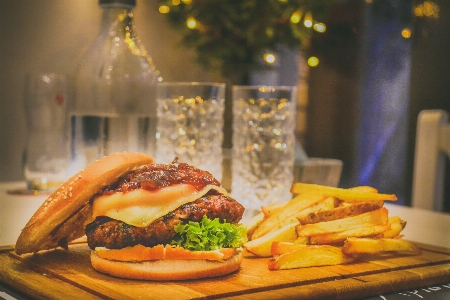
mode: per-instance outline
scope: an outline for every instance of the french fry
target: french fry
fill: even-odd
[[[297,237],[294,241],[293,243],[297,244],[301,244],[305,245],[309,244],[309,237],[303,236],[301,237]]]
[[[243,225],[246,229],[247,237],[250,239],[253,233],[259,225],[264,219],[264,214],[261,212],[254,216],[249,220],[247,222],[243,223]]]
[[[265,206],[261,206],[262,213],[263,213],[265,218],[267,218],[271,215],[278,210],[280,210],[289,202],[287,201],[283,201],[279,202],[276,202],[272,204]]]
[[[294,221],[297,223],[293,223],[271,232],[259,238],[246,242],[243,246],[246,250],[257,256],[262,257],[267,257],[271,256],[271,247],[273,242],[278,241],[293,242],[297,237],[295,227],[298,223],[295,219]]]
[[[386,238],[393,238],[398,236],[405,227],[406,225],[406,221],[402,220],[399,216],[393,216],[389,217],[388,221],[391,226],[390,230],[387,231],[383,233],[383,237]]]
[[[402,219],[398,216],[390,216],[388,220],[390,224],[391,222],[391,224],[394,223],[401,223],[402,221]]]
[[[262,236],[274,228],[278,228],[278,224],[284,220],[291,219],[297,215],[301,211],[321,201],[325,200],[325,197],[315,192],[306,192],[298,195],[287,203],[283,210],[277,211],[263,221],[255,230],[252,235],[251,239],[253,240],[257,238]]]
[[[327,197],[326,199],[307,208],[299,212],[295,217],[299,220],[304,219],[308,219],[308,216],[314,215],[318,212],[321,212],[330,211],[336,208],[339,204],[339,200],[335,197]]]
[[[262,212],[246,224],[249,240],[244,246],[247,251],[261,257],[270,257],[268,264],[269,270],[277,270],[351,263],[361,255],[370,254],[399,253],[415,255],[420,254],[421,250],[412,243],[401,239],[401,232],[407,223],[397,216],[390,217],[387,210],[384,206],[384,201],[394,201],[398,198],[393,194],[380,194],[376,188],[368,186],[358,186],[346,189],[312,184],[296,183],[292,185],[291,192],[298,195],[288,202],[282,202],[262,207]]]
[[[335,220],[325,222],[321,222],[312,224],[300,225],[296,227],[298,236],[309,236],[328,233],[339,232],[341,231],[370,226],[388,224],[388,211],[384,206],[382,208],[364,213],[356,216]]]
[[[281,209],[289,202],[287,201],[281,201],[283,202],[278,202],[271,204],[267,206],[263,206],[261,207],[262,211],[243,224],[246,228],[247,235],[250,240],[250,238],[254,231],[264,219],[271,215],[271,214],[277,210]]]
[[[373,187],[369,186],[355,186],[357,187],[352,187],[348,189],[350,190],[359,192],[368,193],[378,193],[378,190]]]
[[[301,194],[305,192],[315,191],[325,196],[334,196],[342,200],[349,202],[359,202],[370,201],[385,200],[396,201],[397,199],[396,195],[392,194],[383,194],[371,192],[362,191],[362,192],[357,189],[348,189],[333,187],[314,184],[300,183],[294,183],[291,188],[291,193],[296,194]]]
[[[401,239],[385,238],[376,239],[364,238],[348,238],[344,244],[342,248],[342,253],[349,255],[372,254],[379,254],[391,252],[414,255],[418,255],[421,254],[421,250],[414,244],[410,242]]]
[[[344,218],[357,215],[383,207],[384,201],[371,201],[369,202],[363,202],[351,203],[350,205],[346,205],[329,210],[318,211],[312,212],[306,215],[299,216],[297,217],[301,225],[307,224],[311,224],[321,222],[325,222]]]
[[[269,270],[277,270],[298,268],[329,265],[346,264],[354,261],[355,257],[345,255],[341,250],[341,248],[328,245],[324,245],[314,246],[306,245],[277,256],[275,256],[269,260],[268,266]]]
[[[370,226],[353,229],[338,232],[315,235],[309,237],[309,242],[311,245],[330,244],[336,244],[344,242],[348,237],[362,237],[375,236],[379,234],[383,234],[385,232],[389,230],[391,225],[389,223],[387,224]]]
[[[305,244],[301,244],[292,242],[273,242],[271,246],[271,253],[273,256],[285,254],[286,253],[305,246]]]
[[[311,206],[306,208],[298,213],[300,215],[290,217],[280,221],[277,227],[273,228],[267,232],[270,232],[277,229],[278,227],[282,227],[286,225],[290,224],[294,222],[299,224],[298,217],[303,217],[316,211],[323,210],[328,210],[333,209],[337,205],[339,201],[334,197],[328,197],[328,198]]]

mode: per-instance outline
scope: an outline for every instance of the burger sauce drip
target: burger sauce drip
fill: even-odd
[[[144,189],[150,191],[154,191],[161,188],[177,184],[189,184],[195,187],[196,190],[201,190],[206,186],[212,184],[220,187],[220,183],[209,172],[198,169],[185,163],[178,163],[176,158],[171,164],[158,164],[146,165],[123,176],[113,184],[105,188],[101,193],[105,195],[121,192],[124,193],[139,189]]]

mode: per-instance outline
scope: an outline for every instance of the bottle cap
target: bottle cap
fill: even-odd
[[[99,5],[107,5],[111,4],[112,5],[121,5],[134,6],[132,7],[136,6],[136,0],[99,0]]]

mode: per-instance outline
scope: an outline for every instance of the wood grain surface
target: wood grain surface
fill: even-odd
[[[317,267],[291,270],[269,271],[267,267],[268,258],[255,258],[250,255],[246,256],[239,271],[229,275],[211,279],[165,282],[139,281],[116,278],[96,272],[90,265],[89,248],[83,243],[70,245],[69,250],[57,250],[30,255],[18,256],[13,251],[13,247],[0,247],[0,282],[13,289],[34,299],[215,299],[219,298],[232,299],[349,299],[366,297],[433,285],[450,281],[450,249],[418,244],[424,252],[420,256],[372,256],[348,265]]]

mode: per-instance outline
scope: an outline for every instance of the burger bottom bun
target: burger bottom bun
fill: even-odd
[[[143,280],[168,281],[173,280],[183,280],[204,278],[222,276],[237,271],[240,267],[243,257],[243,252],[239,249],[234,256],[224,261],[195,260],[185,259],[187,260],[168,259],[152,261],[134,262],[113,261],[101,258],[92,250],[90,256],[92,265],[95,270],[117,277],[123,278]]]

